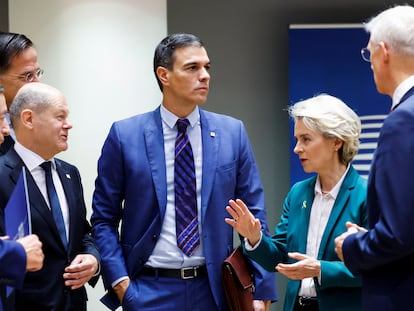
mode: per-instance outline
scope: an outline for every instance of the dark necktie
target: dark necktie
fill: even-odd
[[[177,125],[178,131],[175,146],[175,161],[174,172],[175,201],[176,223],[177,246],[188,256],[191,256],[200,244],[200,239],[198,227],[197,209],[196,186],[195,168],[192,149],[186,131],[189,121],[186,119],[177,119]]]
[[[59,232],[59,234],[64,245],[67,246],[67,242],[66,231],[63,217],[59,201],[55,187],[53,182],[51,168],[51,161],[45,161],[40,166],[44,169],[45,173],[47,191],[51,210],[54,219]]]

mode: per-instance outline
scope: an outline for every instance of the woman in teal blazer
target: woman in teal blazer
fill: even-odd
[[[246,254],[270,271],[277,271],[289,278],[283,310],[290,311],[295,310],[348,311],[361,310],[361,279],[353,275],[339,259],[334,250],[335,246],[334,239],[346,230],[347,220],[365,227],[367,218],[366,213],[366,199],[367,183],[350,164],[358,149],[361,126],[359,118],[350,108],[337,98],[327,95],[320,95],[313,98],[299,102],[292,106],[289,111],[295,122],[295,137],[297,141],[294,151],[299,157],[305,171],[318,173],[317,175],[295,184],[285,199],[281,219],[272,237],[262,236],[260,221],[253,217],[242,200],[231,200],[227,210],[233,218],[227,218],[226,222],[232,226],[245,238],[244,249]]]

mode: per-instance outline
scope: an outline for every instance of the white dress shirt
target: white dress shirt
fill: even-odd
[[[44,159],[35,153],[30,150],[26,148],[17,141],[15,141],[14,147],[16,152],[21,158],[27,168],[31,174],[35,182],[49,207],[50,209],[49,199],[48,199],[46,183],[44,170],[39,165],[46,161],[49,161]],[[59,201],[61,207],[65,225],[66,232],[66,236],[69,237],[69,211],[67,202],[66,197],[64,193],[63,187],[56,169],[56,164],[53,158],[48,160],[51,161],[52,175],[53,181],[55,186]]]
[[[197,266],[205,264],[205,259],[203,253],[203,244],[201,238],[201,245],[191,257],[186,256],[177,246],[176,237],[175,210],[174,168],[175,146],[175,142],[178,130],[176,124],[178,117],[168,111],[165,107],[161,105],[160,110],[161,114],[164,138],[164,144],[166,167],[167,195],[167,203],[165,216],[160,235],[153,251],[146,264],[151,267],[176,269],[184,267]],[[201,213],[201,193],[202,171],[202,152],[201,131],[199,110],[197,106],[192,113],[186,117],[190,123],[187,129],[187,132],[193,152],[195,167],[198,218],[200,237],[202,232]]]
[[[315,196],[312,204],[308,229],[306,252],[307,255],[315,259],[317,259],[322,236],[325,230],[331,212],[343,181],[348,171],[350,166],[348,165],[347,169],[338,182],[328,193],[322,193],[320,181],[318,176],[315,186]],[[313,278],[307,278],[302,280],[299,292],[299,296],[316,297],[317,295]],[[319,277],[319,282],[324,281]]]

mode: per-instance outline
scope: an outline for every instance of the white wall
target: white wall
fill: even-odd
[[[167,32],[167,0],[40,0],[34,1],[14,0],[9,2],[10,31],[26,34],[35,44],[38,53],[40,66],[46,71],[42,81],[58,88],[66,95],[70,111],[70,119],[74,126],[69,135],[69,150],[58,156],[79,167],[82,176],[85,193],[85,200],[90,213],[91,200],[96,174],[96,164],[104,140],[113,121],[153,109],[160,103],[161,97],[152,69],[152,60],[155,47]],[[101,282],[96,289],[87,286],[89,297],[89,310],[105,310],[99,299],[104,293]]]

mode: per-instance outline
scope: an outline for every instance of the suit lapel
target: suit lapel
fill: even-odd
[[[154,185],[159,204],[160,212],[163,221],[167,202],[166,175],[166,170],[164,146],[164,140],[162,127],[162,123],[159,106],[153,113],[144,131],[145,139],[145,143],[152,175]]]
[[[16,184],[21,172],[24,165],[23,161],[21,159],[15,151],[13,148],[6,156],[5,165],[10,168],[10,177],[14,184]]]
[[[27,178],[28,194],[29,198],[31,213],[33,215],[32,220],[32,224],[34,220],[33,219],[35,212],[46,222],[51,229],[56,238],[56,239],[60,241],[60,237],[55,223],[49,208],[43,196],[33,178],[31,174],[27,171]],[[7,156],[6,166],[9,166],[11,169],[10,176],[15,185],[20,175],[21,169],[24,165],[24,163],[15,151],[14,148],[7,153],[6,158]]]
[[[74,189],[72,178],[70,171],[64,167],[59,159],[55,159],[56,167],[65,195],[67,203],[69,218],[69,228],[68,232],[69,232],[68,244],[67,248],[70,249],[71,241],[73,240],[71,237],[71,233],[73,233],[73,230],[71,230],[72,224],[76,224],[79,220],[76,219],[76,213],[70,210],[72,206],[76,206],[76,200],[73,195]],[[59,235],[59,239],[63,248],[65,247]],[[59,234],[57,227],[55,226],[57,234]]]
[[[314,199],[314,188],[316,180],[315,176],[312,181],[307,184],[307,188],[303,190],[304,195],[299,197],[302,199],[296,204],[299,204],[299,214],[297,220],[295,218],[294,221],[298,221],[298,230],[295,231],[295,236],[297,233],[298,247],[298,252],[306,254],[307,240],[311,209],[312,207],[312,203]],[[291,217],[295,215],[289,216]]]
[[[202,167],[203,175],[202,173],[201,207],[202,219],[204,219],[205,214],[214,182],[215,174],[213,173],[205,173],[208,172],[215,172],[218,161],[217,159],[219,154],[218,146],[221,138],[220,135],[220,130],[208,115],[206,112],[201,109],[199,109],[200,114],[201,130],[203,161]]]
[[[7,136],[4,138],[4,142],[1,144],[0,145],[0,155],[5,154],[6,154],[8,150],[12,148],[14,144],[14,141],[12,137],[11,136]]]
[[[346,207],[346,205],[350,197],[350,191],[354,186],[355,176],[356,172],[354,170],[351,166],[344,180],[336,199],[323,234],[320,245],[318,254],[318,258],[322,258],[326,248],[326,246],[331,237],[332,233],[334,229],[337,224],[337,222],[343,211]]]

